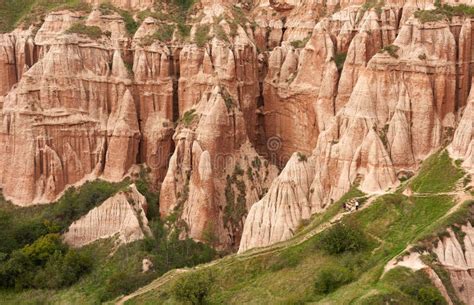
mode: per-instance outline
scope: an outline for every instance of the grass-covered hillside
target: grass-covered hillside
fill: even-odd
[[[147,286],[130,299],[126,299],[125,304],[179,304],[186,303],[199,304],[199,299],[208,304],[408,304],[447,304],[423,271],[413,272],[408,269],[399,267],[384,273],[385,266],[391,260],[406,253],[409,246],[434,237],[452,224],[465,220],[473,203],[464,200],[460,201],[458,195],[466,194],[464,198],[471,196],[464,188],[462,170],[451,160],[446,152],[441,152],[425,161],[418,175],[407,181],[394,193],[368,198],[359,211],[344,215],[339,222],[340,204],[348,198],[364,196],[354,190],[342,200],[331,207],[326,213],[317,216],[291,240],[276,246],[229,257],[213,263],[189,270],[169,273],[164,279],[160,279]],[[407,197],[401,193],[409,186],[413,191],[413,195]]]

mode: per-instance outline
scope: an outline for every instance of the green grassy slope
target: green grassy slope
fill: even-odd
[[[423,273],[397,268],[382,276],[385,266],[390,260],[404,252],[407,246],[431,235],[446,226],[447,221],[459,221],[462,215],[446,217],[449,211],[458,203],[454,196],[435,193],[447,193],[455,191],[456,182],[464,175],[444,152],[436,155],[426,161],[419,174],[408,182],[416,192],[413,196],[407,197],[401,194],[388,194],[379,197],[366,208],[344,217],[341,222],[349,224],[354,223],[370,238],[369,247],[360,252],[348,252],[336,255],[330,255],[322,249],[321,236],[325,233],[318,234],[301,244],[294,246],[290,242],[286,248],[275,251],[256,251],[226,259],[208,267],[200,268],[213,276],[212,288],[208,300],[210,304],[301,304],[305,303],[324,304],[390,304],[430,304],[435,297],[433,293],[437,292]],[[129,300],[125,304],[180,304],[173,296],[174,284],[190,273],[183,273],[177,275],[157,288]],[[330,268],[348,270],[352,276],[351,282],[328,294],[317,293],[315,286],[316,277],[322,268]],[[337,212],[338,208],[327,210],[331,217],[320,215],[309,226],[313,230],[324,223],[320,219],[330,220]],[[452,173],[444,180],[439,178],[441,173]],[[416,287],[420,294],[409,287]]]
[[[0,33],[10,32],[22,22],[26,25],[29,25],[38,21],[48,12],[55,10],[62,9],[85,10],[89,10],[90,6],[84,3],[80,0],[0,0]]]

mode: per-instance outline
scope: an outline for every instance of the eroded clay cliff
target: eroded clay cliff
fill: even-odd
[[[149,167],[153,187],[160,192],[160,211],[182,234],[224,248],[241,249],[263,246],[290,238],[302,219],[322,211],[356,184],[365,193],[381,193],[398,186],[400,174],[416,171],[425,157],[449,142],[450,155],[463,160],[464,167],[472,172],[473,160],[471,79],[472,75],[472,20],[466,15],[425,22],[414,16],[415,11],[435,8],[432,1],[389,1],[368,4],[363,1],[258,1],[254,3],[227,1],[198,1],[188,13],[183,25],[162,17],[156,10],[166,8],[151,0],[110,2],[135,16],[138,28],[132,35],[120,10],[104,9],[94,4],[92,11],[57,11],[49,13],[39,26],[21,27],[10,33],[0,34],[0,180],[4,196],[19,205],[53,202],[70,185],[99,177],[112,181],[122,180],[136,163]],[[79,23],[83,32],[70,30]]]

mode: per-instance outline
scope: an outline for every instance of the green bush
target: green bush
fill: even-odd
[[[199,305],[206,304],[208,294],[210,292],[213,280],[211,275],[209,273],[201,272],[194,272],[186,276],[185,276],[178,280],[173,289],[173,294],[175,298],[179,301],[195,305]]]
[[[197,117],[197,114],[195,109],[193,109],[186,111],[183,115],[183,116],[180,121],[185,125],[183,126],[189,127],[192,123]]]
[[[69,250],[64,256],[59,252],[55,252],[49,259],[43,268],[37,272],[33,280],[33,285],[35,288],[46,289],[57,289],[69,286],[75,283],[82,275],[86,274],[91,270],[92,262],[92,258],[75,250]]]
[[[210,38],[208,34],[209,34],[210,29],[209,25],[199,25],[197,29],[196,30],[194,37],[194,40],[197,45],[197,46],[202,47],[208,42]]]
[[[401,291],[417,299],[421,304],[426,305],[443,305],[447,304],[446,300],[443,297],[439,291],[434,287],[429,279],[426,274],[421,271],[416,271],[414,275],[406,279],[400,283],[400,287]]]
[[[334,59],[335,62],[337,67],[338,71],[341,71],[343,68],[347,55],[347,53],[336,53]]]
[[[474,6],[465,5],[465,4],[456,5],[452,6],[447,4],[441,5],[441,2],[436,5],[436,9],[430,10],[419,10],[414,13],[414,16],[419,19],[422,23],[439,21],[445,19],[449,19],[455,16],[461,16],[474,17]]]
[[[384,47],[378,52],[380,53],[387,52],[390,56],[394,58],[398,58],[399,57],[397,53],[399,49],[399,47],[391,44]]]
[[[72,25],[67,31],[66,29],[66,33],[71,34],[73,33],[87,36],[92,39],[98,39],[102,37],[103,33],[101,29],[99,27],[95,26],[88,26],[83,23],[79,22],[77,22]]]
[[[147,173],[147,169],[141,168],[140,172],[139,177],[135,183],[138,191],[145,197],[147,201],[147,205],[146,216],[149,221],[159,218],[160,214],[159,213],[159,193],[153,191],[150,186],[151,182]]]
[[[320,247],[324,250],[330,254],[340,254],[346,252],[355,252],[363,250],[367,248],[369,244],[368,238],[362,230],[358,226],[354,224],[349,224],[339,223],[323,232],[321,238],[319,242]]]
[[[183,40],[189,37],[190,36],[191,26],[188,25],[183,22],[179,22],[177,25],[179,39]]]
[[[0,287],[5,288],[9,288],[14,287],[18,289],[29,288],[52,289],[56,289],[68,286],[74,283],[83,275],[89,272],[92,265],[92,259],[85,255],[79,253],[74,250],[68,250],[67,246],[62,243],[59,234],[48,234],[39,238],[33,243],[11,253],[10,258],[0,264]]]
[[[350,270],[344,267],[336,266],[338,267],[326,267],[318,272],[315,281],[314,285],[314,289],[316,294],[326,294],[330,293],[334,291],[340,287],[349,283],[353,280],[353,276]]]
[[[166,24],[162,24],[159,28],[155,33],[154,36],[159,40],[163,42],[168,42],[172,39],[175,28],[175,26],[174,25]]]
[[[124,20],[125,26],[126,29],[129,34],[132,35],[138,30],[139,25],[135,20],[130,12],[126,10],[123,10],[114,6],[111,3],[107,2],[106,3],[102,3],[99,7],[99,8],[104,15],[111,14],[114,12],[118,13],[122,18]]]
[[[152,278],[156,277],[156,275],[152,273],[143,273],[139,272],[135,273],[130,273],[125,271],[119,270],[113,274],[107,279],[105,287],[105,292],[101,296],[101,301],[105,301],[121,295],[126,295],[147,284]]]
[[[306,162],[307,161],[307,157],[304,153],[298,152],[297,151],[298,161],[302,162]]]

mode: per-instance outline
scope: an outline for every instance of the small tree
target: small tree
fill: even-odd
[[[176,299],[185,303],[196,305],[206,304],[206,300],[208,295],[210,291],[213,280],[210,274],[206,272],[194,272],[189,275],[182,278],[177,282],[173,290],[173,293]]]
[[[355,252],[360,251],[366,248],[369,244],[368,239],[364,232],[355,224],[344,224],[338,223],[324,232],[321,237],[320,244],[321,248],[330,254],[340,254],[346,252]]]

